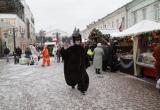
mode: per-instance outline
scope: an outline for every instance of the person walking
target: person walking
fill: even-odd
[[[61,48],[59,44],[56,54],[57,59],[57,63],[60,63],[61,59]]]
[[[155,57],[155,67],[157,72],[156,76],[156,80],[159,80],[160,78],[160,44],[158,44],[154,49],[153,54],[154,59]]]
[[[42,55],[42,66],[45,66],[46,61],[47,62],[47,66],[50,66],[50,58],[49,53],[47,47],[47,45],[45,45],[44,48],[41,53]]]
[[[5,47],[4,52],[4,54],[6,58],[6,62],[9,62],[9,55],[10,51],[9,48]]]
[[[95,70],[97,74],[98,74],[102,73],[100,72],[102,68],[102,57],[104,54],[104,52],[101,46],[101,43],[98,43],[96,48],[94,50],[94,56],[93,63]]]
[[[21,58],[22,51],[20,47],[19,46],[17,47],[15,53],[16,51],[16,63],[19,63],[19,59]]]
[[[69,47],[68,49],[64,44],[64,51],[62,55],[62,56],[64,60],[64,74],[67,85],[72,86],[70,87],[75,88],[76,85],[78,85],[77,88],[84,96],[86,91],[87,91],[89,84],[89,77],[86,71],[87,66],[86,62],[87,54],[85,51],[84,47],[81,46],[81,40],[82,42],[81,36],[79,32],[79,29],[75,29],[72,35],[74,45]]]
[[[89,46],[88,51],[87,49],[87,53],[89,60],[91,66],[93,63],[94,52],[92,51],[94,50],[93,46]]]
[[[105,71],[103,72],[107,71],[107,65],[109,57],[108,53],[109,55],[109,49],[108,45],[104,45],[102,46],[104,53],[104,54],[102,58],[102,71]]]

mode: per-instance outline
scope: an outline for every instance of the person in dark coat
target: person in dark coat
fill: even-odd
[[[63,44],[60,50],[60,52],[61,56],[65,56],[64,55],[64,46]],[[63,57],[62,58],[62,62],[64,62],[64,61]],[[66,46],[66,43],[65,44]]]
[[[116,52],[117,54],[117,50],[118,42],[116,41],[114,41],[109,48],[109,61],[108,61],[111,71],[114,72],[118,70],[119,68],[119,63],[118,58]]]
[[[67,85],[72,86],[70,87],[75,88],[76,84],[77,86],[78,84],[77,89],[84,95],[88,88],[89,84],[89,79],[88,75],[86,71],[87,65],[85,60],[86,60],[87,55],[85,51],[84,47],[83,47],[79,44],[81,44],[81,35],[79,34],[79,30],[77,30],[75,29],[72,35],[73,39],[73,41],[74,45],[69,47],[70,48],[66,48],[66,46],[64,46],[64,52],[62,56],[64,60],[64,74]]]
[[[155,65],[154,63],[156,70],[157,74],[156,75],[156,80],[158,81],[160,78],[160,44],[158,44],[154,49],[153,54],[154,59],[155,57]]]
[[[104,54],[102,58],[102,71],[106,71],[107,69],[107,65],[109,58],[108,59],[109,55],[108,56],[109,52],[109,48],[108,45],[103,45],[102,48],[103,48]]]
[[[5,58],[6,56],[6,61],[9,62],[9,55],[10,51],[9,48],[5,47],[4,52]]]
[[[61,47],[59,45],[56,53],[57,59],[57,63],[60,63],[61,57]]]
[[[15,53],[16,51],[16,63],[19,63],[19,58],[21,58],[22,50],[20,47],[17,47]]]
[[[30,59],[32,54],[30,48],[28,46],[25,51],[25,57]]]

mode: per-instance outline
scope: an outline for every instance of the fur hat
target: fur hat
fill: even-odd
[[[101,45],[101,43],[98,43],[97,46],[100,47]]]
[[[76,40],[78,40],[82,41],[80,32],[78,31],[80,30],[75,28],[72,35],[73,40],[74,44]]]

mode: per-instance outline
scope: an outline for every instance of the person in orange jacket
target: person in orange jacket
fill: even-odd
[[[50,65],[50,58],[49,53],[47,47],[47,45],[45,45],[44,48],[41,53],[42,55],[42,66],[45,66],[46,61],[48,66]]]

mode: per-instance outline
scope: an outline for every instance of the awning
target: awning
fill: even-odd
[[[152,21],[148,20],[145,20],[141,21],[129,28],[121,32],[112,33],[111,36],[114,37],[119,37],[132,36],[140,34],[147,32],[156,31],[156,30],[160,30],[160,23],[159,23]]]

